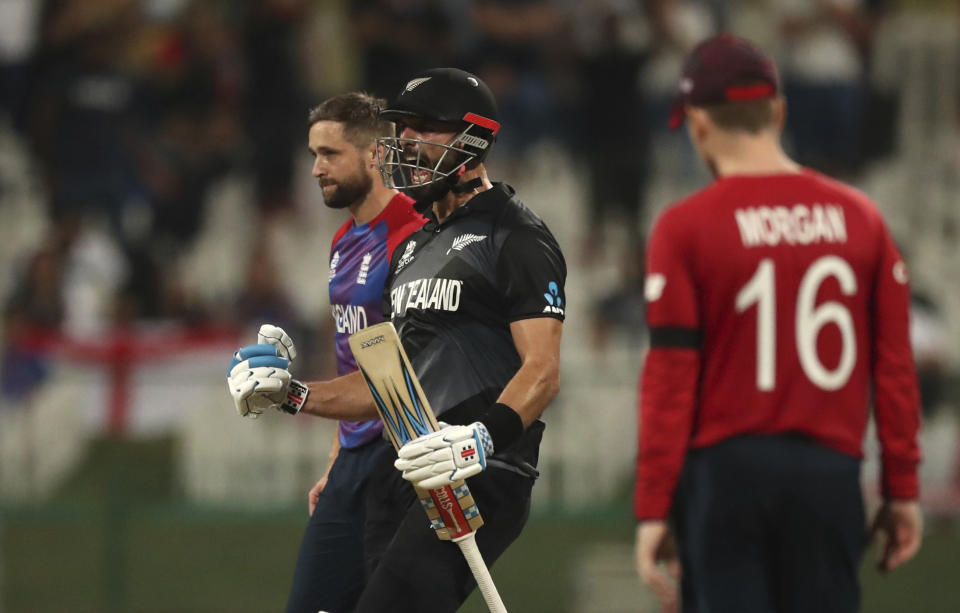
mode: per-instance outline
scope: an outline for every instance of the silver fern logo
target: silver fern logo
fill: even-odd
[[[405,92],[410,92],[420,85],[430,80],[433,77],[424,77],[410,80],[406,85],[404,89]]]
[[[449,255],[452,250],[461,251],[467,246],[471,244],[485,240],[488,236],[469,233],[461,235],[454,239],[451,248],[447,250],[446,254]]]

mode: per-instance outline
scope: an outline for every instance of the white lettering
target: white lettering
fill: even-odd
[[[418,286],[426,280],[416,280],[407,283],[405,293],[407,294],[406,307],[405,305],[404,310],[411,308],[415,308],[416,299]]]
[[[336,304],[331,307],[333,317],[335,321],[337,333],[342,333],[353,334],[362,329],[367,327],[368,323],[367,313],[362,305],[344,305]]]
[[[735,210],[734,215],[742,243],[745,247],[774,246],[784,243],[788,245],[808,245],[821,242],[840,243],[848,241],[843,208],[835,204],[815,204],[811,206],[797,204],[792,207],[780,206],[761,206]]]
[[[427,308],[438,308],[441,303],[441,292],[443,287],[443,283],[434,283],[429,300],[427,304]]]
[[[391,290],[391,305],[393,317],[402,315],[409,309],[455,311],[459,309],[462,286],[462,280],[444,279],[419,279],[406,283]]]
[[[813,240],[815,236],[814,230],[810,221],[810,212],[808,208],[799,204],[793,207],[792,213],[797,225],[797,242],[804,244],[810,244]]]
[[[420,284],[419,290],[414,306],[423,309],[427,308],[429,300],[429,296],[430,280]]]
[[[842,208],[834,206],[828,206],[826,210],[827,217],[832,228],[833,233],[837,238],[837,242],[847,242],[847,237],[844,214]]]
[[[742,243],[746,246],[753,246],[761,242],[758,216],[754,214],[749,210],[736,209],[735,213],[735,217],[740,231]]]
[[[449,284],[446,296],[445,305],[445,310],[452,311],[457,311],[460,303],[461,287],[461,281],[451,281]]]

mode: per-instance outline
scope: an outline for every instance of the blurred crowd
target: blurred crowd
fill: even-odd
[[[226,325],[265,320],[314,331],[322,322],[302,322],[280,285],[267,251],[250,252],[246,284],[224,303],[209,304],[185,291],[174,262],[197,238],[212,185],[231,172],[250,177],[257,211],[264,224],[292,209],[294,158],[304,152],[307,110],[322,99],[349,89],[362,89],[390,98],[419,69],[452,64],[479,74],[498,96],[504,126],[496,157],[520,162],[536,144],[551,140],[585,171],[584,241],[601,245],[612,222],[626,228],[634,247],[623,255],[624,282],[594,306],[598,339],[617,327],[636,334],[642,327],[642,220],[657,137],[662,134],[682,57],[698,40],[723,29],[754,39],[778,58],[790,107],[786,141],[799,162],[843,178],[855,177],[873,158],[891,153],[895,146],[898,100],[870,77],[876,30],[895,8],[890,0],[261,0],[3,0],[0,11],[0,117],[28,151],[42,183],[49,230],[38,251],[16,262],[13,289],[2,304],[7,357],[3,368],[6,393],[17,394],[44,375],[42,365],[14,358],[18,338],[31,326],[63,327],[67,310],[91,300],[89,286],[108,287],[112,300],[94,315],[113,328],[149,320]],[[89,224],[97,224],[110,238],[110,248],[89,238]]]

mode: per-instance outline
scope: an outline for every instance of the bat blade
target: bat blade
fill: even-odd
[[[385,322],[361,330],[350,337],[349,342],[356,361],[373,397],[388,436],[396,449],[412,439],[438,429],[438,424],[392,323]],[[479,589],[491,613],[508,613],[483,560],[475,539],[475,531],[484,523],[466,482],[462,480],[447,486],[427,491],[415,487],[419,500],[440,540],[452,540],[460,549],[477,583]]]
[[[355,359],[373,397],[385,429],[395,449],[416,437],[438,430],[438,423],[392,323],[385,322],[361,330],[350,337],[349,342]],[[439,538],[445,540],[459,540],[483,525],[483,520],[467,485],[462,479],[448,486],[427,491],[415,487],[419,500]]]

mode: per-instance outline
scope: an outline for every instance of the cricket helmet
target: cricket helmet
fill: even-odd
[[[459,132],[450,143],[442,143],[411,138],[401,138],[399,128],[395,136],[376,138],[380,173],[386,185],[400,189],[437,184],[454,185],[465,168],[481,163],[490,152],[500,128],[495,98],[485,83],[473,74],[454,68],[435,68],[416,75],[409,80],[391,104],[380,115],[385,119],[400,124],[414,119],[443,122],[458,125]],[[433,145],[444,151],[437,160],[428,160],[422,154],[421,145]]]

